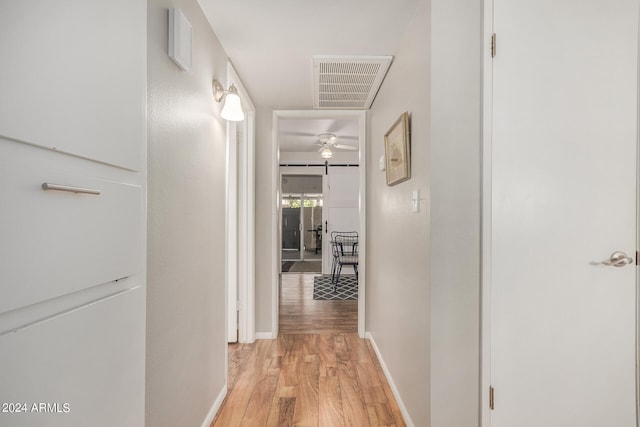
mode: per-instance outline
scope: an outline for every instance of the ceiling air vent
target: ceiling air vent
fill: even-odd
[[[385,76],[393,58],[392,56],[313,56],[314,72],[314,109],[369,109],[372,104]]]

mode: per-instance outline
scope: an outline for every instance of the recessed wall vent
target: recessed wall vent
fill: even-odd
[[[393,56],[313,56],[314,85],[314,109],[369,109],[373,102],[392,61]]]

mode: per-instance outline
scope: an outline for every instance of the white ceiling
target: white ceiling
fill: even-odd
[[[279,122],[279,138],[280,150],[283,152],[317,152],[320,147],[315,145],[319,140],[318,135],[325,133],[332,133],[336,135],[336,144],[358,146],[358,121],[345,119],[281,119]]]
[[[313,55],[395,55],[408,24],[420,0],[198,0],[205,14],[254,103],[258,107],[278,109],[313,109]]]

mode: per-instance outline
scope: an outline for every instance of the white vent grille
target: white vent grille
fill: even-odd
[[[314,70],[314,109],[369,109],[373,102],[392,60],[393,56],[314,56],[313,60]]]

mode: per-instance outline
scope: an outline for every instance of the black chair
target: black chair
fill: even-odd
[[[339,283],[342,266],[353,266],[357,281],[358,277],[358,253],[359,249],[358,234],[357,232],[332,232],[331,234],[332,238],[331,243],[333,259],[332,270],[332,281],[334,291]]]

